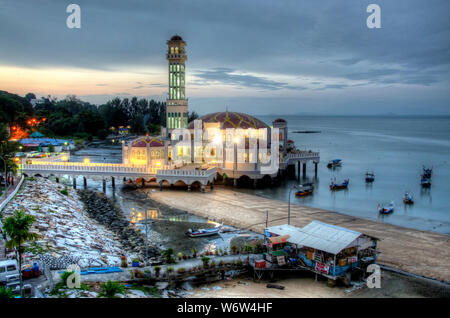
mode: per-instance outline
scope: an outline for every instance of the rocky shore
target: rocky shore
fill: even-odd
[[[137,248],[128,248],[127,240],[131,241],[140,242],[138,238],[134,239],[134,235],[126,222],[122,220],[117,216],[111,221],[115,222],[112,226],[106,222],[106,216],[95,218],[85,211],[84,206],[77,191],[44,178],[37,177],[26,179],[16,196],[10,201],[1,214],[2,219],[8,217],[16,210],[22,210],[26,213],[35,216],[36,220],[31,230],[39,235],[39,240],[30,245],[30,249],[25,255],[26,259],[31,260],[39,259],[39,255],[46,254],[58,258],[64,256],[68,256],[80,259],[79,266],[87,266],[94,260],[105,265],[116,266],[121,264],[120,256],[124,255],[130,260],[140,254],[141,250]],[[102,199],[92,201],[107,213],[114,210]],[[123,226],[123,232],[116,230],[119,226]]]
[[[145,236],[131,224],[123,214],[121,209],[114,205],[104,194],[95,192],[90,190],[79,190],[78,193],[81,200],[84,204],[85,209],[89,216],[105,226],[120,238],[120,242],[125,249],[131,253],[137,254],[141,256],[145,256]],[[160,254],[157,248],[149,245],[148,254],[149,252],[149,257],[154,257]]]

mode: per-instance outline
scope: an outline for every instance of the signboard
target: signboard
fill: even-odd
[[[353,263],[357,262],[357,256],[351,256],[353,257],[348,257],[348,263]]]
[[[279,265],[281,266],[286,264],[285,260],[285,256],[277,256],[277,261],[278,265]]]
[[[328,274],[329,270],[329,266],[325,264],[318,262],[316,262],[315,269],[316,271]]]

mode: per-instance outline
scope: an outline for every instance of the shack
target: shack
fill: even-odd
[[[377,238],[358,232],[341,227],[328,224],[315,220],[302,228],[300,228],[286,224],[267,228],[264,232],[269,255],[272,253],[272,245],[267,242],[278,241],[272,238],[283,237],[287,244],[283,244],[283,249],[286,251],[290,258],[285,266],[292,266],[295,264],[297,268],[309,269],[317,274],[321,275],[333,280],[349,275],[355,270],[361,270],[365,272],[367,266],[376,262],[377,248]],[[291,258],[295,255],[295,259]]]

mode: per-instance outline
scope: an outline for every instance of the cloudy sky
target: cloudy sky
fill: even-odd
[[[167,96],[167,62],[165,58],[166,42],[173,34],[180,34],[187,43],[187,92],[190,108],[201,114],[227,109],[258,114],[291,114],[302,113],[325,114],[450,114],[450,0],[438,0],[345,0],[314,1],[305,0],[75,0],[0,0],[0,89],[23,95],[30,91],[40,96],[51,94],[60,97],[73,93],[88,101],[99,104],[115,96],[141,96],[164,100]],[[381,29],[369,29],[366,25],[367,7],[371,2],[381,6]],[[66,8],[71,2],[81,6],[81,29],[68,29]]]

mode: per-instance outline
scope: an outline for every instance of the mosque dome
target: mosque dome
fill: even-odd
[[[242,113],[236,112],[218,112],[205,115],[197,119],[202,120],[202,123],[221,123],[221,129],[234,128],[240,128],[245,129],[252,128],[256,129],[263,128],[269,128],[269,126],[262,121],[250,115]],[[194,123],[193,121],[189,123],[188,129],[194,129]]]
[[[169,40],[172,41],[182,41],[184,40],[180,37],[182,36],[176,35],[175,35]]]
[[[132,147],[146,147],[148,143],[150,147],[164,147],[164,143],[161,139],[154,137],[149,136],[145,136],[137,139],[132,142]]]
[[[286,120],[285,120],[281,118],[278,118],[274,120],[274,122],[279,123],[286,123]]]

